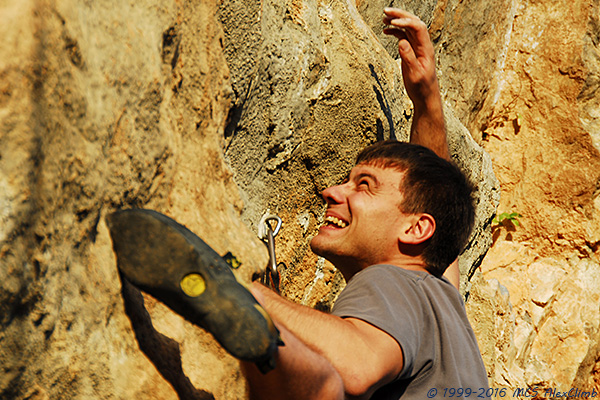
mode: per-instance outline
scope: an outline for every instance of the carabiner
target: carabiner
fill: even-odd
[[[263,275],[262,283],[270,287],[278,293],[280,292],[279,287],[279,273],[277,269],[277,264],[275,250],[275,243],[274,238],[279,231],[282,225],[282,220],[278,216],[267,213],[261,218],[258,228],[258,234],[259,238],[266,242],[269,254],[269,264]],[[272,228],[270,222],[275,220],[276,224],[275,229]]]

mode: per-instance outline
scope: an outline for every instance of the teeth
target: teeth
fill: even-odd
[[[325,219],[325,222],[328,223],[333,224],[341,228],[345,228],[347,225],[347,223],[335,217],[331,216],[327,216]]]

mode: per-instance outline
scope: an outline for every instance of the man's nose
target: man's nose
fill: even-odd
[[[326,189],[322,192],[322,196],[328,205],[339,204],[343,202],[344,195],[343,186],[345,185],[335,185],[337,186],[332,186]]]

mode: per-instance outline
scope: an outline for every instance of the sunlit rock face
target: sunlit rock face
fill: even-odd
[[[185,321],[162,304],[120,280],[104,216],[117,208],[150,207],[174,218],[200,236],[220,254],[231,252],[241,265],[234,273],[243,281],[267,264],[268,252],[256,233],[259,220],[267,211],[281,216],[284,225],[276,238],[283,294],[300,303],[327,311],[345,283],[332,266],[310,253],[308,242],[322,221],[324,205],[319,192],[344,178],[361,148],[380,139],[408,140],[412,109],[404,92],[394,41],[381,37],[382,8],[391,4],[416,12],[429,26],[436,50],[452,156],[478,186],[476,196],[478,220],[469,244],[461,258],[462,287],[493,387],[593,387],[598,356],[599,307],[598,250],[600,220],[598,136],[598,8],[594,2],[553,3],[485,2],[480,0],[424,2],[340,1],[177,1],[8,1],[0,7],[0,198],[0,397],[15,399],[91,398],[238,399],[248,397],[238,363],[221,349],[209,334]],[[491,222],[497,212],[519,212],[518,221]]]

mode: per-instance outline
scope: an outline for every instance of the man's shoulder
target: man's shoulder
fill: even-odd
[[[354,275],[348,284],[356,282],[356,283],[371,282],[369,281],[380,282],[390,280],[397,282],[404,282],[419,286],[440,286],[440,288],[456,290],[448,280],[447,278],[435,276],[423,270],[413,270],[390,264],[376,264],[366,268]]]
[[[383,301],[392,301],[410,308],[420,308],[424,306],[429,310],[433,306],[443,304],[443,308],[455,309],[460,313],[464,312],[464,302],[458,290],[444,277],[437,277],[426,272],[411,270],[388,264],[378,264],[369,267],[356,274],[349,282],[340,295],[340,298],[348,298],[357,297],[364,301],[368,298],[379,299]]]

